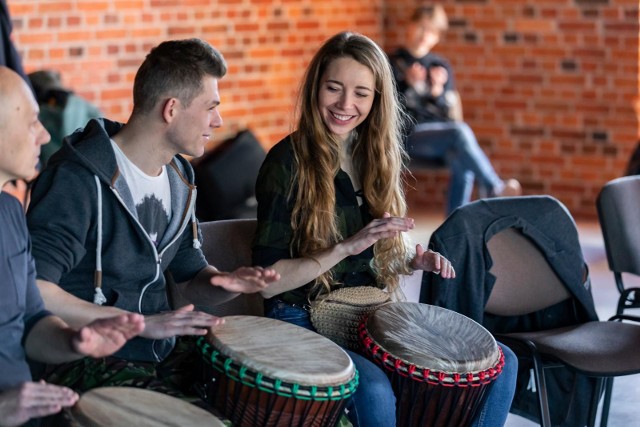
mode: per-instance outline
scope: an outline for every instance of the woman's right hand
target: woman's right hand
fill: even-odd
[[[145,316],[145,329],[139,336],[152,339],[163,339],[176,336],[191,335],[207,335],[208,329],[223,323],[225,319],[202,312],[194,311],[194,305],[190,304],[176,310],[153,315]]]
[[[397,236],[396,235],[401,232],[405,232],[414,228],[414,219],[406,217],[392,217],[389,213],[385,213],[382,218],[375,219],[368,224],[362,229],[355,234],[343,241],[339,244],[348,256],[355,255],[360,253],[381,239]]]

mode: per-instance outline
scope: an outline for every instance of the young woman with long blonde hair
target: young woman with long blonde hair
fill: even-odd
[[[256,265],[269,266],[280,273],[281,279],[264,291],[266,315],[312,329],[308,304],[333,290],[346,287],[365,286],[383,288],[392,293],[398,289],[400,275],[419,269],[451,278],[456,276],[450,262],[439,254],[407,243],[404,234],[414,226],[413,219],[407,218],[402,179],[405,156],[402,140],[402,110],[399,106],[391,68],[384,52],[371,39],[356,33],[342,32],[327,40],[313,58],[307,69],[299,95],[297,129],[272,148],[264,162],[257,180],[258,224],[253,249],[253,260]],[[395,426],[395,398],[385,372],[355,352],[348,352],[360,374],[360,385],[348,408],[349,419],[355,426],[386,427]]]

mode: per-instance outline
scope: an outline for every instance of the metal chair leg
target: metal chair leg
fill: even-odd
[[[552,427],[549,410],[545,376],[544,375],[544,367],[539,355],[533,353],[532,357],[535,379],[538,392],[539,406],[540,410],[541,422],[541,427]]]
[[[609,377],[604,379],[605,389],[603,404],[602,410],[600,427],[607,427],[611,400],[612,396],[612,390],[614,378],[613,377]]]
[[[588,417],[587,424],[588,427],[595,427],[598,406],[606,378],[598,377],[596,380],[596,384],[594,388],[590,404]]]

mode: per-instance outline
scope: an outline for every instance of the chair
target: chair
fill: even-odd
[[[242,266],[252,266],[251,246],[256,227],[256,219],[231,219],[206,222],[200,224],[203,237],[203,253],[210,264],[222,271],[232,271]],[[263,306],[263,297],[258,293],[252,294],[241,294],[229,301],[219,304],[215,301],[201,301],[195,304],[197,309],[217,316],[240,315],[251,315],[260,316],[264,315]],[[169,279],[169,294],[173,307],[179,307],[189,303],[181,294],[175,282]]]
[[[542,426],[594,424],[602,387],[606,386],[601,425],[606,425],[610,402],[612,377],[640,372],[640,360],[637,356],[640,344],[640,326],[621,322],[598,322],[590,287],[590,280],[582,252],[575,223],[564,205],[551,196],[524,196],[512,198],[498,198],[479,200],[456,209],[432,235],[429,246],[451,260],[456,268],[456,279],[446,281],[435,275],[428,275],[423,282],[419,301],[455,310],[479,322],[518,355],[520,362],[517,390],[511,411],[532,419],[540,419]],[[535,382],[535,394],[529,391],[528,379]]]
[[[640,209],[640,176],[630,176],[609,181],[601,190],[596,201],[599,219],[603,235],[609,268],[614,274],[616,285],[620,294],[617,306],[616,315],[623,315],[625,310],[631,308],[640,308],[640,287],[626,287],[623,281],[623,273],[627,273],[640,276],[640,228],[638,224]],[[633,316],[636,320],[640,320],[640,316]]]
[[[597,407],[603,386],[606,386],[601,422],[600,426],[607,426],[613,377],[632,374],[640,372],[640,360],[637,356],[640,349],[640,326],[618,322],[592,321],[548,330],[495,334],[497,339],[510,347],[518,356],[531,360],[538,395],[542,427],[551,426],[544,370],[564,366],[583,375],[597,378],[596,388],[592,396],[588,420],[589,427],[595,425]],[[490,272],[497,278],[484,310],[488,313],[503,316],[523,315],[547,308],[570,299],[571,295],[536,245],[515,228],[507,228],[493,235],[486,244],[492,263]]]

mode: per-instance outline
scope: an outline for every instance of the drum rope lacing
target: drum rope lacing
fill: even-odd
[[[271,378],[237,363],[214,348],[203,336],[197,340],[197,346],[201,350],[205,360],[215,369],[235,381],[249,387],[253,387],[268,393],[273,393],[285,397],[293,397],[300,400],[329,401],[342,400],[352,396],[359,384],[359,372],[355,370],[354,377],[345,384],[333,386],[306,386]]]
[[[504,366],[504,355],[501,348],[498,346],[499,354],[498,363],[494,366],[485,370],[477,372],[459,373],[450,373],[433,370],[426,368],[420,367],[397,358],[382,349],[370,336],[366,328],[366,319],[359,325],[359,335],[365,351],[380,365],[390,371],[394,371],[398,374],[404,377],[411,377],[414,381],[425,382],[432,385],[440,385],[446,387],[479,387],[490,383],[501,373]]]

